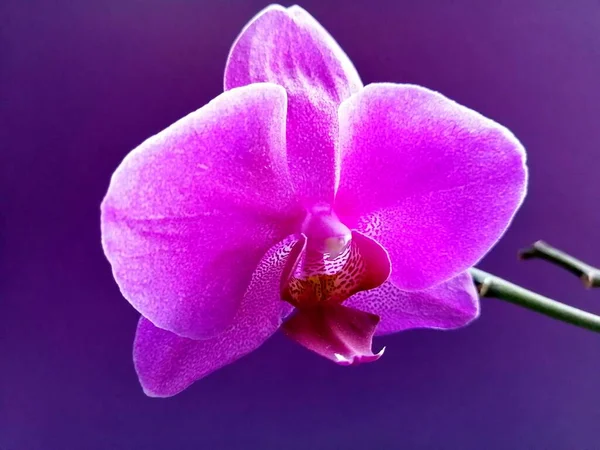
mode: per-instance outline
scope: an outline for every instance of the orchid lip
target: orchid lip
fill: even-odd
[[[341,366],[351,366],[376,361],[384,354],[385,347],[375,354],[372,350],[372,339],[380,319],[377,315],[347,307],[340,304],[324,304],[316,307],[297,309],[291,317],[282,324],[283,330],[287,336],[309,349]]]
[[[387,347],[383,347],[378,353],[370,355],[355,355],[349,358],[339,353],[334,353],[335,362],[341,366],[355,366],[363,363],[367,363],[376,361],[381,358],[385,351]]]

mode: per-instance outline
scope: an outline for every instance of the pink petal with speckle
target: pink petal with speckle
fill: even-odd
[[[294,186],[305,203],[310,206],[318,201],[332,203],[339,178],[339,153],[335,146],[338,133],[338,120],[337,111],[340,103],[363,86],[352,63],[332,37],[313,17],[300,7],[284,8],[278,5],[271,5],[263,10],[248,23],[235,42],[230,52],[225,71],[225,90],[258,82],[272,82],[283,86],[288,94],[287,137],[288,155]]]
[[[414,328],[452,329],[466,325],[479,316],[479,299],[472,279],[469,273],[465,272],[447,281],[422,291],[403,291],[390,281],[375,289],[368,291],[359,292],[344,303],[347,306],[378,315],[381,319],[376,331],[376,335],[388,334]]]
[[[372,338],[380,318],[375,315],[336,304],[325,304],[315,307],[295,310],[294,315],[285,321],[282,327],[283,332],[290,338],[312,351],[341,365],[351,365],[375,361],[383,354],[383,349],[375,355],[372,351]]]
[[[104,250],[123,294],[138,311],[158,327],[189,338],[208,338],[222,331],[230,325],[258,262],[271,246],[296,230],[302,215],[290,182],[286,159],[285,135],[286,94],[284,89],[274,84],[257,84],[227,92],[143,143],[126,157],[114,174],[102,207],[102,237]]]
[[[393,270],[391,279],[400,289],[421,290],[450,279],[477,263],[504,233],[525,196],[527,175],[524,149],[510,131],[489,119],[434,92],[418,86],[389,84],[371,84],[342,104],[340,111],[341,180],[336,199],[335,211],[346,225],[361,231],[380,242],[389,253]]]
[[[304,236],[287,238],[270,249],[260,262],[234,319],[232,326],[219,336],[205,340],[192,340],[158,328],[146,319],[142,318],[139,323],[134,344],[134,363],[142,386],[147,395],[155,397],[169,397],[181,392],[195,381],[255,350],[278,329],[283,318],[290,313],[292,307],[279,298],[279,281],[285,266],[299,257],[305,243]]]

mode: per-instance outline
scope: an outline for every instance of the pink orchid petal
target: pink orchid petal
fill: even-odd
[[[282,326],[283,332],[290,338],[312,351],[341,365],[350,365],[375,361],[383,354],[384,349],[375,355],[372,351],[372,338],[380,318],[375,315],[341,305],[329,304],[316,307],[301,309],[296,309],[294,315],[287,319]]]
[[[479,316],[479,299],[472,279],[469,273],[465,272],[448,281],[421,291],[403,291],[390,281],[375,289],[358,293],[345,302],[346,306],[369,312],[378,315],[381,319],[376,331],[376,335],[388,334],[415,328],[451,329],[465,326]]]
[[[290,237],[272,247],[262,259],[253,275],[250,285],[230,328],[220,335],[206,340],[192,340],[158,328],[142,317],[139,323],[134,344],[134,363],[142,386],[147,395],[155,397],[167,397],[177,394],[199,379],[255,350],[279,328],[282,319],[289,314],[293,307],[279,298],[279,282],[286,263],[298,259],[305,241],[303,237]]]
[[[271,5],[254,17],[243,30],[235,42],[230,52],[225,71],[224,84],[226,90],[258,82],[272,82],[283,86],[288,94],[287,138],[288,158],[295,188],[306,204],[311,205],[319,201],[332,203],[339,178],[339,159],[335,141],[338,134],[338,122],[337,111],[340,103],[363,86],[352,63],[328,32],[306,11],[296,5],[287,9],[277,5]]]
[[[341,180],[334,209],[346,225],[364,232],[381,243],[390,255],[393,268],[391,279],[400,289],[421,290],[452,278],[478,262],[503,234],[524,198],[527,178],[524,149],[510,131],[477,113],[425,88],[409,85],[371,84],[342,104],[340,111]]]
[[[127,156],[114,174],[102,208],[102,235],[104,250],[123,294],[138,311],[157,326],[189,338],[206,338],[215,335],[230,325],[253,272],[266,250],[296,229],[303,213],[296,203],[287,168],[284,135],[285,125],[286,93],[279,85],[257,84],[224,93],[198,111],[194,112],[145,142]]]

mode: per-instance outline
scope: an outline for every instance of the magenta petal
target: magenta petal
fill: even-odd
[[[340,305],[328,304],[312,308],[296,309],[295,314],[284,322],[282,329],[286,335],[310,350],[341,365],[351,365],[378,360],[383,353],[384,349],[374,355],[372,351],[372,338],[380,318],[375,315]]]
[[[507,129],[471,110],[425,88],[410,85],[372,84],[342,104],[340,111],[341,180],[336,199],[335,210],[346,225],[362,231],[382,244],[389,254],[393,268],[391,279],[399,288],[413,290],[424,289],[456,276],[479,261],[504,233],[525,195],[527,175],[524,150],[520,143]]]
[[[226,90],[258,82],[272,82],[283,86],[288,94],[287,139],[288,155],[294,186],[307,205],[311,205],[318,201],[332,203],[339,176],[338,154],[335,141],[338,134],[338,122],[337,111],[340,103],[363,86],[351,62],[335,41],[319,23],[303,9],[297,6],[286,9],[278,5],[271,5],[254,17],[239,35],[230,52],[226,67],[224,83]]]
[[[134,363],[142,386],[147,395],[155,397],[166,397],[174,395],[185,389],[195,381],[255,350],[279,328],[281,321],[292,309],[290,305],[280,300],[279,293],[279,281],[287,261],[297,259],[304,244],[304,238],[289,238],[271,248],[261,261],[256,270],[231,327],[219,336],[206,340],[193,340],[181,337],[156,327],[146,319],[142,318],[139,323],[134,344]]]
[[[469,273],[465,272],[447,281],[422,291],[403,291],[390,281],[375,289],[358,293],[345,302],[347,306],[378,315],[381,319],[376,331],[377,335],[388,334],[414,328],[452,329],[466,325],[479,316],[479,299],[472,279]]]
[[[270,247],[296,230],[299,211],[287,169],[284,132],[285,126],[286,94],[282,87],[271,84],[257,84],[227,92],[143,143],[126,157],[114,174],[102,207],[102,237],[104,250],[123,294],[139,312],[159,327],[190,338],[207,338],[229,327],[258,261]]]

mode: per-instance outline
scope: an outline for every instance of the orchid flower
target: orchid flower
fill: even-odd
[[[279,329],[306,348],[341,365],[375,361],[384,351],[372,352],[372,337],[413,328],[450,329],[465,326],[479,315],[478,296],[467,270],[479,261],[504,233],[525,196],[527,175],[524,149],[511,132],[497,123],[426,88],[406,84],[376,83],[364,86],[350,60],[323,27],[301,7],[268,6],[248,23],[233,45],[226,63],[223,94],[133,149],[115,171],[101,208],[102,244],[122,294],[141,314],[134,344],[134,364],[145,393],[162,398],[179,393],[195,381],[255,350]]]

